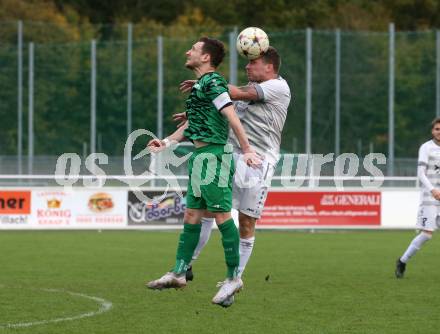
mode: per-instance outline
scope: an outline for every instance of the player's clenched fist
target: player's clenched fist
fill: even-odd
[[[166,147],[166,143],[163,142],[165,141],[158,139],[153,139],[148,142],[147,147],[151,152],[156,153],[161,151]]]

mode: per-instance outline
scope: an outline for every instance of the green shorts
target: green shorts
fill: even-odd
[[[232,205],[232,185],[234,170],[234,164],[232,156],[232,145],[210,144],[196,149],[188,161],[189,176],[188,187],[186,197],[186,204],[187,208],[196,209],[205,209],[211,212],[227,212],[231,211]]]

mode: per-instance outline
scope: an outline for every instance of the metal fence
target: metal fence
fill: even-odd
[[[161,137],[172,132],[176,126],[171,120],[172,114],[183,110],[185,96],[179,92],[177,84],[193,75],[184,68],[185,54],[197,37],[180,35],[176,37],[152,36],[134,24],[103,29],[99,35],[84,33],[79,40],[70,40],[70,35],[43,23],[6,22],[0,24],[0,134],[1,174],[44,173],[53,169],[56,156],[66,152],[74,152],[82,156],[94,152],[102,152],[113,158],[115,170],[122,170],[117,166],[128,134],[132,129],[145,128]],[[289,82],[293,96],[283,134],[282,148],[285,153],[330,153],[353,152],[361,157],[371,152],[385,153],[388,161],[386,174],[391,175],[414,175],[418,146],[429,138],[429,123],[440,111],[440,36],[436,31],[413,32],[395,32],[392,23],[388,32],[317,31],[313,30],[275,31],[267,30],[271,44],[278,49],[282,57],[281,75]],[[237,57],[233,43],[238,29],[228,29],[215,36],[223,40],[230,51],[219,69],[232,83],[246,84],[245,59]],[[139,150],[146,144],[139,141],[135,143],[135,150]]]

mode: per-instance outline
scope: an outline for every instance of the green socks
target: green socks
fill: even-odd
[[[200,235],[201,228],[201,224],[192,224],[184,223],[184,227],[182,232],[180,235],[179,242],[177,250],[176,258],[176,262],[175,266],[173,270],[176,274],[181,274],[185,273],[190,262],[192,258],[193,253],[198,243]]]
[[[239,263],[239,234],[232,218],[217,226],[222,236],[222,244],[224,249],[225,259],[227,267],[227,278],[235,278],[237,275]],[[185,273],[190,262],[194,251],[198,243],[201,229],[201,224],[192,224],[184,223],[184,227],[179,239],[176,257],[176,263],[173,272],[179,275]]]
[[[227,268],[227,278],[235,278],[237,275],[239,263],[239,234],[237,229],[232,218],[217,226],[222,235],[222,240]]]

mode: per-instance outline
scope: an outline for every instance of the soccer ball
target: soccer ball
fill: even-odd
[[[237,38],[236,46],[238,53],[242,56],[251,60],[258,58],[266,52],[269,46],[269,39],[266,33],[262,29],[255,27],[249,27],[240,32]]]

